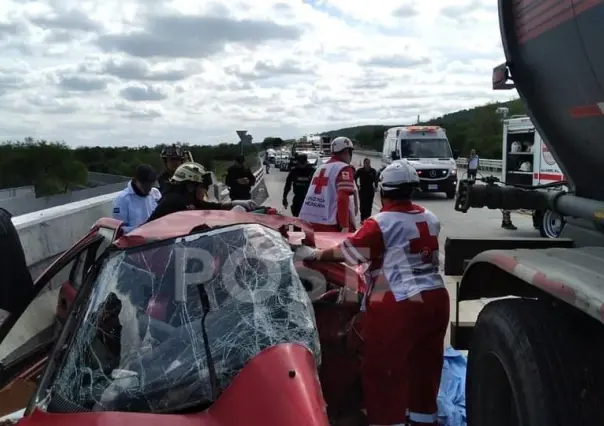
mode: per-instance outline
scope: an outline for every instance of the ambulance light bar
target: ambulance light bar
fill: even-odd
[[[414,133],[424,132],[433,133],[440,129],[440,126],[412,126],[407,128],[407,131]]]

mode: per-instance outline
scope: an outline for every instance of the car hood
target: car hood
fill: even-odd
[[[34,409],[32,414],[21,419],[18,424],[24,426],[79,426],[85,424],[89,426],[104,426],[109,425],[128,426],[234,426],[244,424],[272,426],[302,426],[306,425],[329,426],[317,373],[317,367],[313,357],[304,346],[296,344],[280,344],[267,349],[249,361],[243,369],[208,410],[189,414],[166,414],[123,412],[99,412],[49,413]],[[292,380],[294,371],[296,380]]]

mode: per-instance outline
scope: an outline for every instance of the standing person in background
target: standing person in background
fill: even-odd
[[[352,141],[346,137],[337,137],[331,143],[332,157],[325,163],[318,167],[312,178],[310,187],[307,193],[299,215],[300,219],[309,222],[315,231],[332,232],[348,232],[355,229],[350,205],[355,203],[352,198],[355,194],[354,171],[350,164],[352,158],[353,148]]]
[[[509,210],[502,210],[502,220],[501,227],[507,230],[517,230],[517,228],[513,223],[511,219],[511,211]]]
[[[123,222],[123,228],[125,233],[129,232],[146,222],[156,208],[157,204],[161,197],[161,193],[154,185],[157,179],[157,175],[152,166],[143,164],[136,168],[135,175],[133,179],[129,181],[127,187],[118,194],[113,203],[113,218]]]
[[[469,156],[467,160],[468,167],[467,170],[467,176],[468,180],[473,181],[477,180],[476,179],[477,172],[479,167],[479,157],[476,153],[476,149],[471,149],[470,155]]]
[[[256,181],[255,177],[248,165],[243,155],[241,155],[236,157],[234,164],[229,167],[225,181],[226,186],[229,187],[229,192],[231,200],[251,200],[251,188],[255,185]]]
[[[164,164],[165,170],[158,178],[159,187],[162,194],[165,194],[169,188],[169,180],[180,165],[184,163],[185,159],[185,154],[182,148],[175,144],[172,145],[163,149],[161,153],[161,157]]]
[[[306,154],[298,154],[296,157],[296,165],[289,173],[286,179],[283,195],[283,199],[282,203],[284,208],[288,208],[288,202],[287,197],[293,185],[293,192],[294,194],[291,206],[291,211],[293,216],[298,217],[306,195],[310,186],[312,177],[315,172],[315,168],[308,163],[308,158]]]
[[[248,200],[244,200],[225,202],[213,202],[207,201],[207,193],[210,187],[213,183],[211,172],[205,170],[205,168],[200,164],[192,162],[182,163],[171,179],[171,184],[168,191],[161,199],[147,221],[152,221],[173,213],[188,210],[230,210],[237,206],[241,207],[247,211],[251,211],[257,207],[253,201]]]
[[[362,222],[371,216],[375,191],[377,190],[378,178],[377,171],[371,167],[371,162],[369,158],[365,158],[363,162],[363,167],[356,171],[355,176],[355,180],[359,186],[360,214]]]

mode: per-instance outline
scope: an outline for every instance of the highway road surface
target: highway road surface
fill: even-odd
[[[437,193],[433,194],[419,194],[415,198],[417,203],[432,211],[441,220],[441,232],[439,239],[441,254],[441,267],[444,260],[444,244],[447,237],[540,237],[539,232],[533,228],[531,216],[520,214],[512,214],[512,220],[519,230],[513,231],[501,229],[501,210],[473,209],[464,214],[454,210],[454,201],[446,198],[444,194]],[[269,174],[265,176],[269,198],[264,204],[275,208],[285,213],[281,203],[284,184],[287,173],[281,172],[277,169],[271,169]],[[460,321],[474,321],[479,311],[488,300],[464,302],[460,311]],[[453,319],[456,277],[445,277],[451,298],[451,317]],[[376,194],[373,212],[378,213],[380,206],[379,195]],[[352,165],[358,166],[362,158],[357,157],[353,159]],[[379,165],[379,160],[372,159],[373,166],[377,169]],[[289,201],[293,197],[290,192]]]
[[[442,228],[440,238],[441,248],[444,249],[444,243],[447,237],[509,237],[539,237],[538,231],[533,228],[531,216],[521,214],[512,214],[512,220],[519,230],[513,231],[501,229],[501,220],[502,216],[500,210],[478,209],[471,209],[466,213],[455,212],[453,200],[448,200],[445,195],[440,193],[428,194],[418,193],[416,202],[430,210],[440,218]],[[280,210],[284,210],[281,204],[284,184],[287,173],[273,168],[266,177],[266,182],[269,198],[265,204]],[[378,212],[380,207],[379,193],[374,200],[374,213]],[[360,158],[354,158],[353,163],[356,167],[359,163]],[[292,196],[290,191],[290,203]]]

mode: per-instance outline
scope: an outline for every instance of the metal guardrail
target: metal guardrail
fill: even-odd
[[[490,159],[480,159],[479,164],[479,170],[485,171],[498,172],[502,172],[502,160]],[[458,158],[457,163],[458,167],[467,168],[467,158]]]
[[[498,172],[502,171],[502,160],[494,159],[480,159],[479,166],[479,170],[484,171]],[[375,151],[355,150],[355,154],[370,157],[377,158],[381,158],[381,153]],[[458,158],[457,163],[458,167],[463,168],[467,168],[467,158]]]

